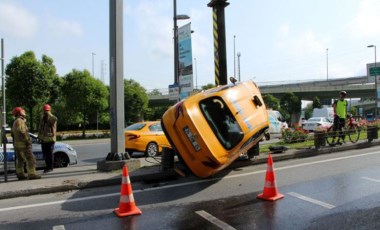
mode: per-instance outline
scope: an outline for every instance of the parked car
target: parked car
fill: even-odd
[[[125,130],[125,149],[131,156],[135,152],[144,152],[145,156],[149,156],[153,157],[157,155],[162,152],[162,148],[166,146],[171,147],[163,131],[161,126],[160,121],[147,121],[145,122],[141,122],[135,123],[129,126]]]
[[[259,154],[259,142],[263,137],[269,127],[269,120],[265,105],[260,92],[256,84],[252,81],[247,81],[234,84],[217,87],[200,92],[179,102],[167,110],[162,117],[162,126],[164,131],[172,146],[175,147],[175,153],[196,176],[204,178],[209,177],[220,171],[229,165],[240,156],[246,153],[250,159]]]
[[[60,142],[56,142],[54,148],[53,152],[54,156],[54,167],[66,167],[70,165],[77,164],[78,160],[76,151],[73,147],[68,144]],[[40,141],[35,134],[29,133],[32,143],[32,150],[34,155],[36,159],[36,168],[45,168],[45,162],[43,158],[43,154],[42,153]],[[16,156],[15,155],[13,144],[13,139],[10,133],[10,129],[6,129],[7,142],[6,145],[7,152],[7,156],[9,167],[13,168]],[[3,165],[4,161],[3,143],[0,146],[0,161]]]
[[[288,125],[284,118],[279,111],[275,110],[267,110],[267,111],[269,118],[270,123],[269,130],[269,134],[272,135],[281,135],[282,131],[288,128]]]
[[[374,115],[371,113],[370,113],[366,115],[366,121],[369,122],[374,122],[375,120]]]
[[[325,130],[326,130],[333,125],[333,122],[328,119],[325,117],[313,117],[304,122],[304,123],[302,126],[303,129],[308,131]]]

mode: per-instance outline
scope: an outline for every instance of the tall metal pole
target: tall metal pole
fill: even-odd
[[[4,52],[4,39],[1,39],[1,60],[2,72],[1,76],[2,82],[2,138],[4,159],[4,179],[6,183],[8,181],[7,170],[7,165],[8,155],[6,149],[6,144],[7,140],[6,135],[6,112],[5,93],[5,68],[4,63],[5,59]]]
[[[174,46],[174,82],[175,84],[179,84],[179,80],[178,65],[178,32],[177,19],[176,0],[173,0],[173,28]]]
[[[234,62],[234,76],[232,77],[236,78],[236,59],[235,61],[236,56],[235,41],[236,36],[234,34],[234,44],[233,42],[234,48],[234,60],[233,58]]]
[[[94,74],[94,56],[97,54],[93,53],[92,54],[92,76],[95,77]]]
[[[110,0],[110,46],[110,117],[111,141],[111,152],[113,160],[122,159],[125,151],[124,128],[124,84],[123,61],[123,0]]]
[[[375,108],[374,112],[375,110],[375,114],[374,117],[376,121],[377,119],[377,114],[378,98],[378,94],[377,89],[378,85],[377,72],[377,67],[376,52],[377,54],[376,49],[376,45],[370,45],[366,47],[369,48],[374,48],[375,65],[374,69],[375,85]]]
[[[226,56],[225,21],[225,17],[224,8],[230,4],[226,0],[210,0],[212,1],[206,5],[213,8],[213,25],[214,47],[214,63],[215,81],[215,85],[227,85],[227,65]]]
[[[195,89],[197,89],[197,61],[195,57],[194,60],[194,65],[195,63],[194,68],[195,66],[194,70],[195,68],[194,74],[195,72]]]
[[[377,90],[378,86],[377,71],[377,67],[376,52],[377,54],[376,50],[376,46],[374,46],[374,50],[375,54],[374,53],[375,61],[375,115],[374,117],[377,122],[378,113],[377,115],[378,99],[378,94]]]
[[[329,73],[328,68],[328,47],[326,50],[326,68],[327,80],[328,82],[328,71]]]
[[[238,78],[239,82],[241,81],[240,74],[241,76],[240,63],[240,59],[241,53],[239,52],[237,53],[238,61]]]

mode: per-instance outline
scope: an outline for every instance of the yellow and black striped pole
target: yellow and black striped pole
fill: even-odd
[[[206,6],[213,7],[213,26],[214,48],[214,55],[215,77],[215,85],[227,85],[227,71],[226,50],[225,27],[225,23],[224,8],[230,4],[226,0],[213,0]]]

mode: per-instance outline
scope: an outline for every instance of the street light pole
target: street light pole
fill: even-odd
[[[240,59],[241,53],[239,52],[237,53],[238,61],[238,77],[239,83],[241,81],[240,76],[240,72],[241,74],[240,69]]]
[[[234,60],[233,58],[234,62],[234,76],[236,79],[236,63],[235,56],[236,58],[235,44],[235,40],[236,36],[234,34],[234,41],[233,39],[234,43],[233,45],[234,47]]]
[[[328,47],[326,50],[326,68],[327,80],[328,82]]]
[[[4,40],[5,39],[1,38],[1,68],[2,66],[1,75],[2,86],[1,88],[2,94],[1,92],[2,98],[2,137],[1,135],[3,145],[4,165],[4,181],[8,183],[8,172],[7,174],[8,168],[7,164],[8,160],[7,146],[6,129],[6,110],[5,91],[5,65],[4,60],[5,62],[4,49]]]
[[[177,84],[179,83],[178,74],[178,36],[177,18],[176,5],[176,0],[173,0],[173,25],[174,49],[174,83]]]
[[[93,53],[92,53],[92,75],[94,78],[94,56],[97,54]]]
[[[177,20],[180,20],[189,19],[190,17],[186,15],[177,15],[177,7],[176,0],[173,0],[173,29],[174,35],[173,33],[174,41],[174,84],[177,85],[178,85],[179,93],[179,100],[181,96],[180,97],[181,91],[180,93],[179,76],[179,63],[178,44],[178,31]]]
[[[378,97],[377,88],[378,86],[377,73],[376,52],[377,54],[376,49],[376,45],[368,45],[367,48],[374,48],[375,67],[374,69],[375,83],[375,113],[374,117],[376,121],[377,119],[377,109]]]
[[[194,68],[195,66],[194,70],[195,68],[194,74],[195,72],[195,89],[197,89],[197,61],[195,57],[194,60]]]

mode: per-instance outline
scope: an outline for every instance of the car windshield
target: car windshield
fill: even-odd
[[[242,140],[244,135],[238,123],[232,113],[227,106],[223,100],[219,97],[211,97],[203,100],[199,103],[201,110],[213,132],[214,132],[221,144],[228,150],[234,147]]]
[[[127,127],[125,130],[140,130],[147,125],[144,123],[135,123],[137,124],[133,124]]]

